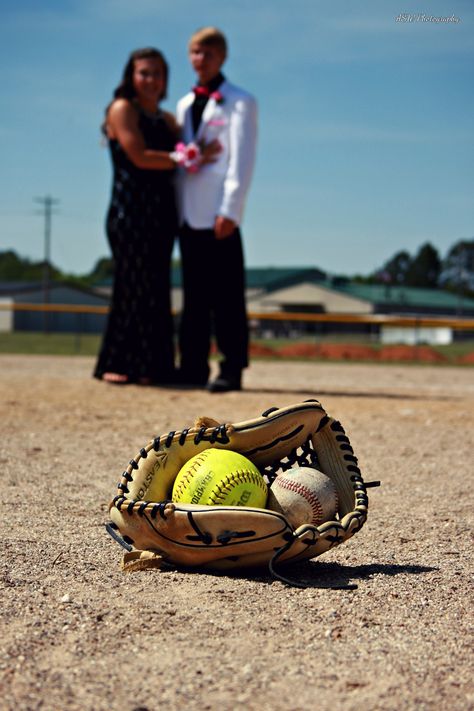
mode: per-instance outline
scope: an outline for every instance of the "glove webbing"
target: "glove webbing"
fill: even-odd
[[[286,471],[292,468],[296,465],[300,467],[307,466],[318,468],[318,457],[314,449],[310,438],[308,438],[301,446],[290,451],[283,459],[279,460],[268,466],[260,470],[266,479],[268,484],[271,485],[279,473]]]

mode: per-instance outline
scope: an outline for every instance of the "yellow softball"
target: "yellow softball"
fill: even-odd
[[[248,459],[242,455],[232,451],[215,448],[209,448],[191,458],[180,470],[174,483],[172,494],[172,501],[179,503],[187,503],[205,505],[247,506],[265,508],[267,496],[267,486],[263,477],[255,465]]]

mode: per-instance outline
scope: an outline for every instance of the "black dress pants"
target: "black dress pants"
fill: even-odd
[[[236,377],[248,364],[248,329],[245,300],[245,278],[243,253],[241,236],[238,228],[227,238],[217,240],[213,230],[195,230],[185,224],[181,229],[180,240],[183,279],[184,303],[180,327],[180,338],[181,370],[189,382],[205,383],[209,375],[208,360],[213,326],[218,349],[222,355],[221,373]]]

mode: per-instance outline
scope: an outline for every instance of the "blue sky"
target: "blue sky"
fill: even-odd
[[[248,266],[314,265],[333,273],[368,274],[402,248],[414,253],[428,240],[444,255],[455,241],[474,238],[474,75],[474,6],[471,0],[434,0],[406,4],[406,0],[201,0],[1,0],[0,51],[3,66],[0,129],[2,152],[0,175],[0,250],[12,248],[25,257],[43,258],[43,222],[33,198],[49,194],[60,201],[52,229],[52,261],[71,273],[89,272],[98,258],[110,254],[103,228],[112,174],[107,150],[100,144],[99,124],[131,49],[152,44],[163,50],[172,68],[167,107],[170,111],[194,82],[186,57],[187,38],[200,25],[217,24],[229,38],[230,55],[224,71],[230,79],[254,93],[259,103],[259,140],[257,164],[243,226]],[[428,16],[458,18],[458,22],[427,22]],[[411,22],[396,22],[399,13],[411,14]]]

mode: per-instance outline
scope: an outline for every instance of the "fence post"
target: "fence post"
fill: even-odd
[[[75,342],[75,350],[76,354],[79,354],[81,349],[81,334],[82,318],[83,314],[81,312],[77,312],[77,324]]]

